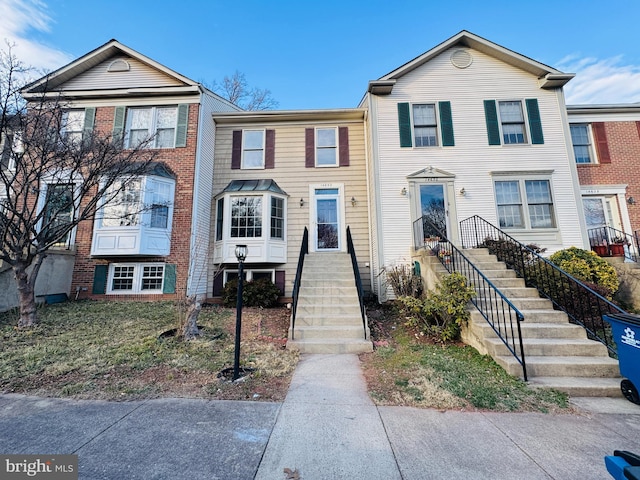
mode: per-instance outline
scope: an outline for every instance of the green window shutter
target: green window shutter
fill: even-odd
[[[175,293],[176,283],[176,264],[165,264],[164,271],[164,276],[163,293]]]
[[[175,147],[186,147],[187,135],[188,116],[189,104],[179,104],[178,107],[177,123],[176,132],[176,138]]]
[[[398,111],[398,117],[400,137],[400,147],[412,147],[412,133],[410,117],[410,108],[409,103],[398,103],[397,107]]]
[[[107,279],[108,269],[108,265],[95,265],[92,293],[95,294],[106,294]]]
[[[540,116],[537,99],[526,99],[525,101],[527,109],[528,118],[531,136],[531,144],[544,144],[543,134]]]
[[[115,107],[113,130],[113,139],[118,142],[122,141],[123,139],[124,128],[126,111],[126,107],[122,106]]]
[[[497,113],[496,104],[495,100],[484,100],[484,104],[485,116],[488,138],[488,145],[501,145],[500,132]]]
[[[442,144],[444,146],[455,146],[454,137],[452,118],[451,103],[448,101],[439,102],[440,122],[441,126]]]
[[[84,122],[83,135],[83,139],[91,138],[93,131],[95,123],[96,107],[90,107],[85,109]]]

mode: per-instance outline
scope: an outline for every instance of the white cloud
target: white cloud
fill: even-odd
[[[49,71],[59,68],[72,60],[72,56],[66,53],[39,42],[31,38],[34,32],[48,33],[53,19],[47,14],[47,5],[39,0],[0,0],[0,33],[1,49],[6,49],[5,41],[12,45],[12,51],[18,59],[27,65],[42,71]]]
[[[600,59],[588,57],[584,58],[574,55],[563,58],[557,65],[557,68],[565,72],[576,73],[576,77],[565,86],[566,104],[603,104],[622,103],[626,104],[640,102],[640,65],[624,65],[622,55],[604,59]]]

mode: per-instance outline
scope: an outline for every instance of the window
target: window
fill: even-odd
[[[400,137],[400,147],[424,147],[437,146],[450,147],[455,145],[451,101],[441,101],[436,103],[422,104],[397,103],[398,115],[398,125]],[[440,128],[438,133],[438,124]]]
[[[106,197],[110,198],[117,190],[121,190],[115,194],[115,197],[105,205],[102,210],[102,227],[109,227],[134,226],[139,223],[139,215],[142,209],[141,200],[141,189],[142,183],[141,179],[131,179],[123,186],[123,181],[115,181],[107,191]]]
[[[589,124],[570,124],[570,130],[576,163],[583,164],[595,163],[595,159],[593,153]]]
[[[495,182],[495,192],[499,224],[501,228],[555,228],[555,223],[550,185],[550,181],[545,179],[519,179],[517,180],[501,180]]]
[[[176,130],[178,115],[178,108],[174,106],[168,107],[130,108],[127,113],[127,147],[134,148],[145,142],[149,141],[149,148],[174,148],[176,141]]]
[[[164,284],[165,264],[155,263],[148,264],[111,264],[109,270],[109,280],[107,292],[113,294],[123,293],[127,294],[138,293],[162,293]]]
[[[316,131],[316,166],[337,166],[337,132],[335,128],[318,128]]]
[[[147,196],[150,200],[151,205],[150,220],[149,226],[152,228],[166,229],[168,227],[169,215],[169,205],[168,205],[172,198],[172,185],[166,182],[162,182],[152,179],[147,179],[146,186],[148,191]]]
[[[15,170],[15,157],[14,152],[17,152],[16,146],[14,143],[19,139],[11,133],[6,133],[2,132],[4,133],[0,133],[0,165],[3,170]]]
[[[484,100],[485,116],[489,145],[516,144],[544,144],[544,140],[539,108],[537,99],[527,99],[523,101],[517,100],[502,101]]]
[[[526,143],[526,135],[522,105],[520,101],[501,101],[499,104],[500,118],[502,129],[503,144],[521,144]]]
[[[231,197],[231,237],[238,238],[253,238],[262,236],[262,196],[252,196],[248,197]]]
[[[261,279],[266,278],[275,284],[275,270],[243,269],[244,277],[244,281],[252,281]],[[225,269],[224,274],[223,285],[232,280],[236,280],[238,277],[238,270],[231,270]]]
[[[82,140],[85,118],[85,109],[80,110],[67,110],[63,112],[61,133],[67,142],[79,145]]]
[[[437,146],[436,107],[435,109],[435,104],[415,104],[413,107],[413,122],[415,146],[418,147]]]
[[[243,133],[243,139],[242,164],[242,168],[247,169],[261,169],[265,167],[264,158],[264,148],[265,130],[245,130]]]
[[[58,245],[66,245],[70,239],[71,232],[62,233],[74,219],[74,200],[73,196],[74,188],[74,184],[48,184],[46,190],[43,220],[42,224],[45,241],[53,241]]]
[[[284,239],[284,199],[277,197],[271,197],[271,233],[270,231],[271,238]]]

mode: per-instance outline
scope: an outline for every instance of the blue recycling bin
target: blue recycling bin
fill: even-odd
[[[640,456],[632,452],[615,450],[613,455],[605,456],[605,465],[608,471],[615,480],[640,480]]]
[[[621,382],[621,389],[623,394],[627,400],[640,405],[640,398],[638,390],[640,386],[640,316],[628,314],[612,314],[610,315],[604,315],[603,319],[611,324],[613,337],[616,343],[617,348],[620,372],[624,378]]]

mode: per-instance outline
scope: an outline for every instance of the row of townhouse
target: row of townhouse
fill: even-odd
[[[425,213],[434,216],[453,243],[460,243],[459,222],[476,214],[525,243],[536,243],[551,252],[571,246],[590,248],[588,229],[600,221],[630,233],[640,222],[633,195],[640,201],[640,180],[632,166],[640,153],[640,105],[566,107],[562,88],[573,77],[464,30],[370,84],[357,109],[244,112],[197,83],[113,40],[25,88],[25,98],[35,98],[43,87],[63,95],[78,128],[120,129],[133,142],[137,135],[156,134],[157,168],[125,192],[118,202],[105,206],[111,215],[99,214],[92,224],[80,225],[67,244],[76,257],[68,293],[94,298],[174,298],[189,294],[217,297],[226,281],[237,275],[235,244],[248,245],[247,279],[267,277],[279,286],[284,297],[290,297],[304,229],[308,228],[310,253],[346,251],[346,227],[351,231],[365,289],[386,300],[383,267],[410,260],[414,243],[414,222]],[[132,215],[142,203],[167,206]]]

